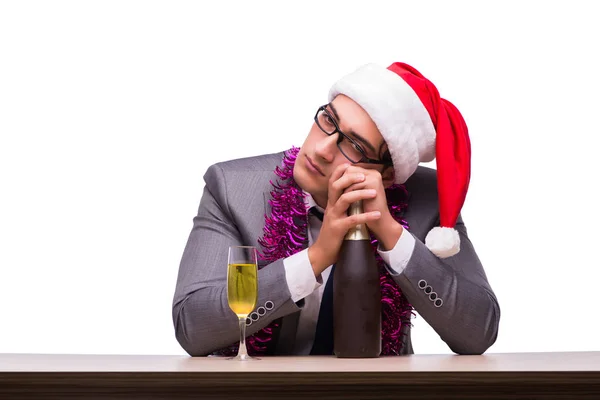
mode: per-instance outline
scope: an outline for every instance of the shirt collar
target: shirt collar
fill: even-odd
[[[308,211],[309,210],[313,207],[317,207],[315,208],[324,214],[324,209],[319,206],[315,201],[311,194],[305,191],[302,192],[305,194],[304,201]]]

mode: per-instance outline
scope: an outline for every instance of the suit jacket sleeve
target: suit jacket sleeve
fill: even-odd
[[[461,248],[458,254],[445,259],[440,259],[429,250],[420,238],[416,238],[414,250],[405,269],[394,277],[409,301],[415,309],[430,325],[448,345],[451,350],[458,354],[482,354],[495,342],[498,332],[500,310],[497,299],[488,282],[483,267],[467,234],[467,229],[460,217],[455,227],[460,236]]]
[[[231,345],[239,340],[239,325],[237,316],[229,308],[227,300],[227,268],[228,246],[233,245],[256,245],[244,241],[236,225],[234,214],[229,206],[225,181],[226,177],[221,167],[217,164],[209,168],[204,177],[206,183],[197,214],[181,260],[173,304],[172,314],[175,330],[176,338],[185,351],[194,356],[207,355],[217,350]],[[276,319],[299,310],[299,306],[293,302],[286,282],[283,258],[259,270],[259,296],[256,309],[263,315],[249,326],[246,332],[249,336]]]

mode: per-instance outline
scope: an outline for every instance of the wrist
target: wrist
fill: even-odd
[[[377,229],[372,229],[373,235],[379,240],[379,245],[383,251],[388,251],[394,248],[399,239],[402,234],[404,229],[402,225],[395,220],[389,214],[389,218],[382,222],[375,228]]]
[[[309,247],[307,252],[310,263],[316,278],[320,275],[328,266],[332,264],[321,250],[316,244]]]

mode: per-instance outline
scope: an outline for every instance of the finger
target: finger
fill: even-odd
[[[365,189],[369,188],[368,185],[367,181],[361,181],[363,182],[358,182],[353,184],[349,186],[343,190],[343,193],[347,193],[358,190]]]
[[[381,174],[377,171],[373,171],[365,175],[365,179],[361,181],[358,181],[347,187],[342,191],[345,193],[356,190],[363,189],[374,189],[378,190],[383,187]]]
[[[360,200],[370,199],[376,196],[376,190],[372,189],[363,189],[345,193],[341,196],[333,207],[334,211],[339,214],[346,213],[348,208],[351,204]]]
[[[332,184],[341,178],[344,174],[347,168],[351,166],[348,162],[337,167],[333,172],[330,177],[328,185],[328,203],[331,204],[335,204],[335,203],[341,194],[341,191],[332,188]]]
[[[345,171],[345,173],[362,173],[366,175],[372,171],[374,171],[375,170],[371,170],[360,167],[356,165],[352,165],[352,163]]]
[[[350,166],[352,165],[348,163],[344,163],[335,168],[329,179],[330,183],[340,178]]]
[[[356,173],[350,174],[346,173],[340,178],[336,181],[332,183],[331,188],[335,197],[335,194],[339,193],[338,199],[345,191],[346,193],[348,187],[365,181],[366,177],[364,174],[359,172],[360,173]],[[337,201],[337,199],[333,198],[331,199]]]
[[[346,231],[353,227],[360,224],[367,224],[370,222],[378,220],[381,216],[381,213],[378,211],[369,212],[360,214],[356,214],[349,216],[342,220],[342,222]]]

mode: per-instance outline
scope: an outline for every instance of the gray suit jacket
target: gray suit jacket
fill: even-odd
[[[238,320],[228,306],[226,283],[228,246],[239,244],[260,247],[258,240],[263,235],[264,215],[269,212],[270,180],[276,181],[275,166],[280,165],[284,152],[219,163],[211,166],[203,177],[206,183],[197,214],[181,261],[173,303],[173,319],[176,337],[185,351],[194,356],[206,355],[237,342],[239,338]],[[461,239],[461,251],[448,259],[439,259],[425,247],[424,240],[428,231],[439,224],[436,171],[420,166],[406,183],[410,196],[408,208],[404,216],[416,241],[414,252],[404,271],[393,277],[411,304],[447,344],[452,351],[458,354],[482,354],[496,341],[500,315],[499,306],[479,259],[468,237],[466,227],[460,217],[456,225]],[[259,271],[259,298],[257,308],[263,307],[256,321],[247,328],[247,335],[253,334],[279,318],[282,326],[277,342],[276,354],[288,354],[294,343],[298,313],[304,305],[293,302],[286,281],[283,260],[279,259]],[[409,334],[404,353],[413,353]]]

